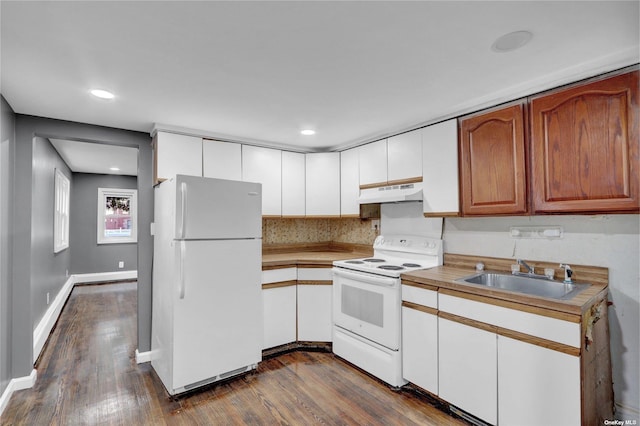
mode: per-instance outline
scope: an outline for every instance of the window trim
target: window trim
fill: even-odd
[[[98,188],[97,221],[97,244],[116,244],[137,243],[137,189],[107,188]],[[105,203],[107,197],[130,197],[131,237],[106,237],[104,233],[105,229]]]
[[[69,221],[70,199],[70,180],[61,170],[56,168],[54,175],[54,244],[53,250],[55,254],[69,248]]]

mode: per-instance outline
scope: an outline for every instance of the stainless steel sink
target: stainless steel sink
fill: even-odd
[[[590,284],[566,283],[551,280],[544,278],[507,274],[492,272],[480,272],[454,281],[462,283],[482,285],[499,289],[504,290],[555,299],[566,300],[573,297],[590,286]]]

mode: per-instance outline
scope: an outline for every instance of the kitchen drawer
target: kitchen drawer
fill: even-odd
[[[298,268],[298,281],[332,281],[332,267],[327,267],[325,268]]]
[[[402,284],[402,300],[405,301],[429,307],[436,309],[438,308],[438,295],[437,291],[433,290],[410,285]]]
[[[288,268],[277,269],[263,270],[262,273],[262,284],[265,284],[279,282],[297,280],[297,268],[293,267]]]
[[[522,333],[579,348],[581,344],[580,333],[580,323],[568,321],[532,313],[467,299],[446,294],[440,293],[438,299],[438,308],[441,312],[445,312]]]

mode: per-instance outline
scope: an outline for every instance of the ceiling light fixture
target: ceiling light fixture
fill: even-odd
[[[112,99],[116,96],[114,94],[106,90],[100,89],[91,89],[90,93],[95,96],[102,99]]]
[[[492,44],[491,49],[495,52],[501,53],[510,52],[515,50],[525,45],[532,39],[533,35],[530,31],[516,31],[504,35],[500,37]]]
[[[114,171],[120,171],[120,168],[116,167],[110,167],[109,170]]]
[[[308,129],[306,129],[299,132],[303,135],[308,136],[314,135],[316,132],[314,130]]]

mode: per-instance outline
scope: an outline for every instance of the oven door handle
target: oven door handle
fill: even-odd
[[[366,284],[370,284],[387,287],[392,287],[397,286],[399,280],[396,278],[385,277],[379,276],[372,274],[361,273],[349,271],[342,269],[337,268],[333,268],[333,272],[335,275],[350,279],[361,282]]]

